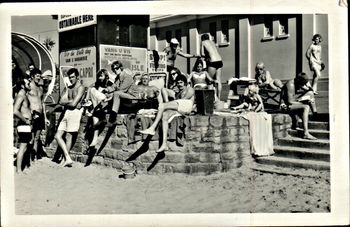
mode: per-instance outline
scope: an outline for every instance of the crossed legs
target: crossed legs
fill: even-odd
[[[63,140],[63,135],[65,132],[66,131],[60,130],[58,130],[55,136],[55,138],[60,148],[62,149],[64,156],[65,161],[61,164],[64,166],[70,166],[74,163],[73,162],[69,154],[72,144],[72,137],[73,137],[72,133],[68,132],[66,132],[66,142]]]

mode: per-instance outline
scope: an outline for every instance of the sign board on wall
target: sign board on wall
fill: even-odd
[[[59,15],[58,18],[58,31],[61,32],[70,30],[87,26],[92,25],[97,23],[97,16],[95,15]]]
[[[109,73],[112,81],[113,79],[114,81],[115,75],[111,70],[111,64],[116,60],[120,61],[123,65],[123,69],[130,69],[134,75],[137,74],[142,74],[147,72],[147,50],[144,48],[139,48],[129,47],[110,45],[100,45],[100,67],[108,70]]]
[[[155,57],[153,51],[148,51],[148,73],[166,73],[166,53],[162,52],[157,52],[158,54],[159,55]],[[157,61],[157,57],[158,59],[158,65],[155,64],[155,58]],[[157,69],[156,67],[157,65]]]
[[[96,78],[96,47],[92,46],[93,47],[87,47],[76,49],[65,51],[60,53],[60,66],[66,69],[73,67],[79,70],[80,77],[82,81],[85,86],[88,86],[95,82]],[[63,72],[63,76],[67,76],[64,74]]]

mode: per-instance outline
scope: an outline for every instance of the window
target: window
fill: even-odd
[[[172,38],[172,31],[166,31],[166,39],[167,43],[171,43],[170,42]]]
[[[221,23],[221,44],[225,44],[229,43],[229,33],[228,20],[222,20]]]
[[[213,36],[213,40],[216,44],[217,43],[216,30],[217,32],[216,23],[217,22],[213,22],[209,24],[209,32],[211,36],[212,38]]]
[[[279,20],[279,29],[278,38],[282,38],[287,37],[289,36],[288,31],[288,18],[282,18],[280,19]]]
[[[273,23],[272,16],[265,16],[264,19],[264,32],[263,37],[266,38],[273,38]]]
[[[181,42],[182,34],[181,29],[177,29],[175,32],[175,37],[179,42],[179,46],[182,47]]]

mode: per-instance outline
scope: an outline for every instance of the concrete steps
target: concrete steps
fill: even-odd
[[[274,146],[274,150],[275,152],[274,156],[279,157],[286,157],[300,159],[312,159],[330,162],[330,155],[328,150],[318,150],[300,147],[286,146]]]
[[[309,129],[310,134],[314,136],[319,139],[325,140],[329,140],[330,134],[328,130],[311,129],[310,131]],[[297,130],[291,130],[293,129],[288,130],[288,134],[292,136],[293,137],[297,137],[301,138],[303,135],[303,130],[299,128],[295,129]]]
[[[317,140],[307,140],[302,138],[303,134],[303,130],[300,127],[295,130],[288,130],[288,136],[283,138],[278,139],[274,147],[275,154],[269,156],[256,158],[256,164],[253,168],[255,171],[266,172],[289,175],[297,175],[295,169],[304,169],[321,170],[330,171],[330,143],[329,122],[327,116],[322,116],[321,119],[311,119],[315,121],[309,121],[309,132],[317,138]]]
[[[257,161],[261,164],[275,165],[277,166],[291,168],[301,168],[310,169],[308,168],[319,170],[329,170],[330,166],[329,162],[325,161],[320,161],[308,159],[306,159],[308,160],[283,157],[274,156],[271,156],[267,157],[259,157]]]

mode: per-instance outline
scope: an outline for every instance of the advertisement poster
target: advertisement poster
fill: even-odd
[[[97,23],[97,16],[95,15],[59,15],[58,18],[58,31],[61,32],[70,30],[87,26],[92,25]]]
[[[88,86],[95,82],[96,74],[96,47],[92,46],[93,47],[87,47],[61,52],[60,55],[61,76],[63,76],[63,80],[65,81],[64,77],[67,76],[65,72],[70,68],[73,67],[78,69],[82,83],[86,86]],[[63,67],[65,70],[61,71]]]
[[[140,74],[147,72],[147,50],[143,48],[138,48],[128,47],[109,45],[100,45],[100,68],[107,69],[110,74],[112,81],[116,75],[111,71],[111,64],[116,60],[120,61],[123,65],[123,69],[128,69],[132,71],[133,75]]]

